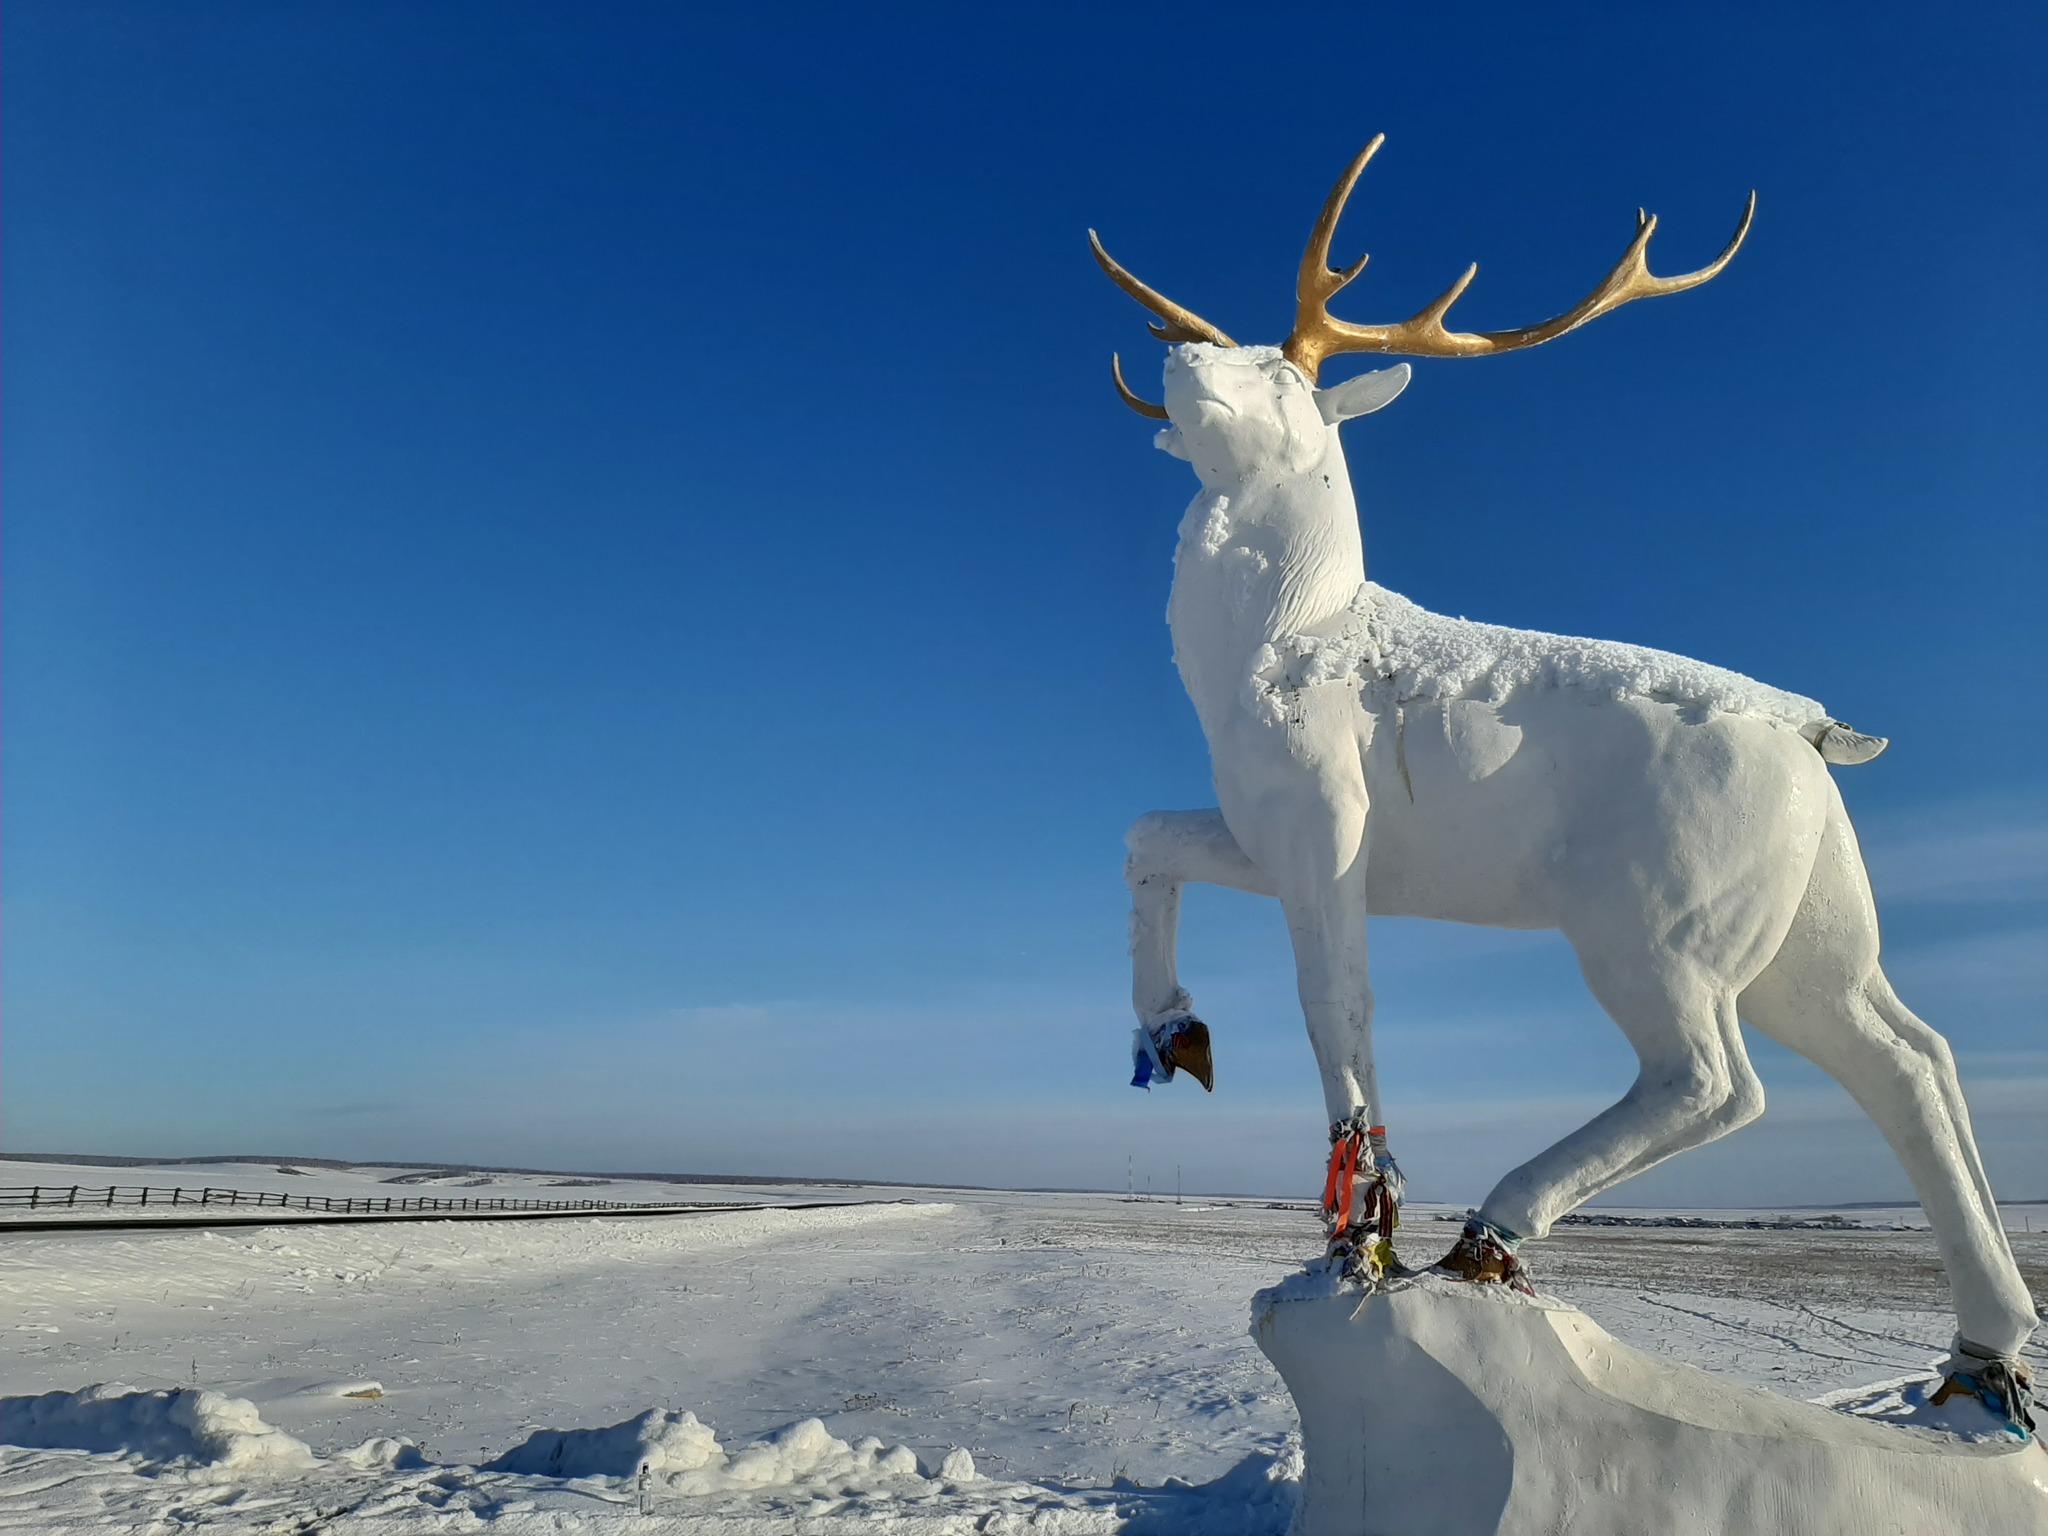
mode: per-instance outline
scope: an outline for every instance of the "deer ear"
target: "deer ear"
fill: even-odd
[[[1178,427],[1170,426],[1155,433],[1154,446],[1159,450],[1184,461],[1191,461],[1191,457]]]
[[[1365,374],[1316,392],[1316,400],[1320,413],[1325,422],[1333,425],[1377,411],[1392,402],[1407,386],[1411,377],[1410,365],[1403,363],[1392,368]]]

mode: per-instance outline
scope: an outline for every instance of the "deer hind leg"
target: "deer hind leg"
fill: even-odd
[[[1778,955],[1741,996],[1743,1015],[1759,1030],[1814,1062],[1841,1083],[1881,1130],[1909,1177],[1931,1224],[1950,1284],[1961,1338],[1991,1356],[2014,1358],[2039,1321],[2002,1228],[1947,1043],[1899,1000],[1879,966],[1876,918],[1852,831],[1840,809],[1836,810],[1800,911]]]
[[[1133,1002],[1141,1028],[1151,1033],[1156,1051],[1164,1034],[1188,1024],[1201,1025],[1177,973],[1177,939],[1182,886],[1189,882],[1209,883],[1260,895],[1275,895],[1274,885],[1240,848],[1218,809],[1149,813],[1136,821],[1125,836],[1128,853],[1125,874],[1132,898],[1130,937],[1133,972]],[[1206,1026],[1202,1026],[1202,1044],[1206,1051]]]
[[[1635,1047],[1641,1065],[1635,1082],[1622,1099],[1584,1126],[1506,1176],[1490,1194],[1479,1212],[1484,1234],[1507,1243],[1545,1235],[1557,1218],[1614,1186],[1686,1150],[1713,1141],[1760,1115],[1764,1093],[1741,1042],[1734,987],[1689,965],[1605,965],[1581,952],[1589,986]],[[1452,1255],[1457,1260],[1476,1234],[1469,1232]]]

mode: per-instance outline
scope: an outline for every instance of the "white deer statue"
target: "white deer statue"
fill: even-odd
[[[1644,255],[1657,221],[1643,214],[1623,258],[1580,305],[1539,325],[1498,333],[1455,333],[1442,323],[1477,267],[1408,321],[1372,326],[1333,319],[1326,304],[1365,267],[1329,268],[1330,240],[1350,192],[1384,136],[1357,155],[1328,197],[1299,270],[1295,327],[1280,347],[1243,346],[1133,277],[1089,237],[1102,268],[1155,316],[1168,351],[1162,408],[1133,393],[1113,359],[1117,391],[1138,412],[1166,423],[1156,445],[1193,466],[1201,484],[1181,523],[1169,614],[1176,661],[1209,743],[1218,809],[1147,814],[1129,834],[1138,1082],[1184,1070],[1213,1088],[1211,1041],[1175,971],[1180,888],[1193,880],[1279,898],[1293,943],[1301,1005],[1322,1078],[1333,1143],[1324,1201],[1333,1261],[1368,1285],[1395,1262],[1390,1242],[1400,1189],[1373,1067],[1368,913],[1563,932],[1593,993],[1637,1051],[1640,1074],[1618,1103],[1499,1181],[1439,1271],[1527,1288],[1516,1248],[1595,1195],[1761,1115],[1765,1095],[1744,1050],[1739,1019],[1810,1059],[1843,1083],[1889,1140],[1931,1221],[1960,1324],[1941,1394],[1971,1393],[2016,1427],[2027,1424],[2029,1376],[2017,1357],[2038,1319],[2001,1227],[1947,1043],[1900,1002],[1880,967],[1878,921],[1856,838],[1827,764],[1865,762],[1885,745],[1833,721],[1816,703],[1668,653],[1443,619],[1368,581],[1339,424],[1387,406],[1409,382],[1406,364],[1319,388],[1319,365],[1340,352],[1474,358],[1540,344],[1636,299],[1686,290],[1717,276],[1745,238],[1756,200],[1716,261],[1684,277],[1653,277]]]

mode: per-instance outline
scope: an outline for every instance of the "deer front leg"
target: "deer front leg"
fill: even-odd
[[[1274,885],[1242,850],[1217,809],[1149,813],[1134,823],[1127,834],[1126,880],[1132,895],[1130,936],[1133,967],[1133,1002],[1141,1030],[1139,1078],[1149,1081],[1148,1065],[1176,1065],[1172,1041],[1177,1031],[1193,1050],[1196,1044],[1192,1027],[1200,1031],[1198,1060],[1188,1063],[1211,1086],[1206,1027],[1194,1015],[1191,997],[1178,981],[1176,953],[1181,888],[1190,881],[1215,884],[1260,895],[1275,895]]]
[[[1321,1072],[1331,1127],[1331,1153],[1323,1194],[1324,1217],[1330,1234],[1330,1255],[1348,1277],[1371,1281],[1398,1264],[1392,1244],[1402,1186],[1400,1170],[1388,1151],[1372,1045],[1373,997],[1369,978],[1367,908],[1367,798],[1362,783],[1330,785],[1311,815],[1293,817],[1284,832],[1280,894],[1294,948],[1300,1001]]]

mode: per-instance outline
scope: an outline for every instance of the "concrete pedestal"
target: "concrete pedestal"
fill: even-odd
[[[1293,1536],[1811,1536],[2048,1536],[2048,1454],[2037,1441],[1969,1441],[1935,1431],[1865,1420],[1648,1356],[1613,1339],[1575,1307],[1425,1276],[1368,1294],[1303,1277],[1255,1297],[1252,1335],[1286,1381],[1301,1418],[1306,1467]]]

